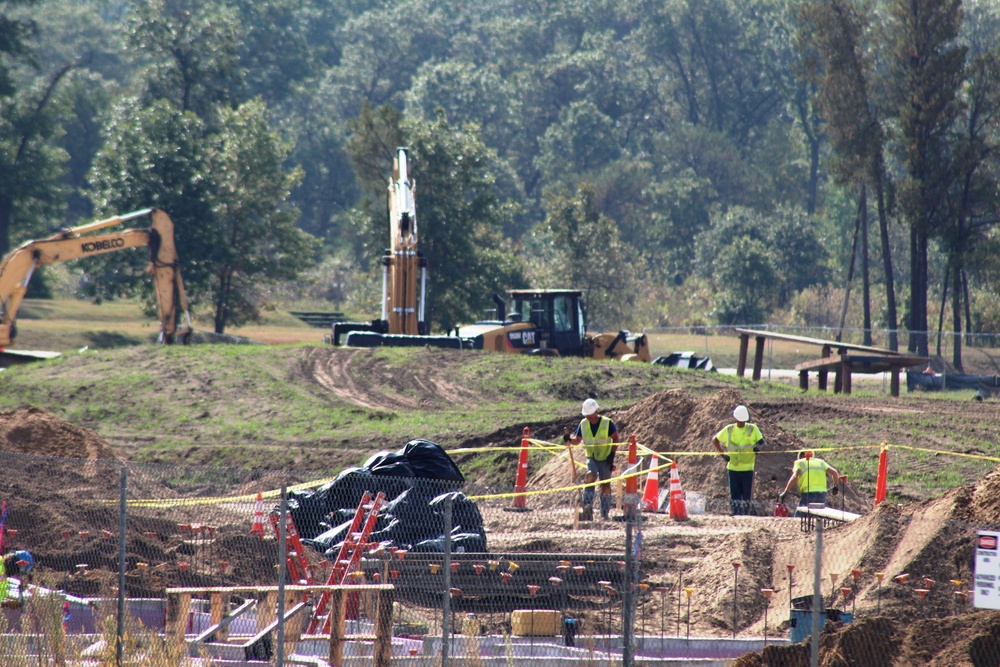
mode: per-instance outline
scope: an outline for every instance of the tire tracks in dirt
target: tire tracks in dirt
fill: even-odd
[[[408,368],[397,368],[377,359],[372,350],[339,348],[334,349],[312,348],[307,354],[302,367],[303,374],[341,400],[371,410],[406,410],[455,407],[471,407],[483,402],[484,398],[473,391],[467,390],[447,378],[450,366],[448,355],[457,353],[436,351],[428,354],[428,358],[415,364],[416,372]]]

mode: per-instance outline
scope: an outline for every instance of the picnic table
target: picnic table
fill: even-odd
[[[740,337],[740,349],[737,366],[737,376],[743,377],[746,369],[750,336],[755,337],[755,350],[752,380],[760,381],[766,339],[780,340],[821,347],[821,359],[802,363],[794,367],[799,371],[800,389],[808,390],[808,374],[811,370],[817,374],[818,389],[827,391],[829,371],[835,372],[834,392],[850,394],[852,390],[852,373],[890,373],[890,394],[898,398],[900,389],[899,373],[909,367],[926,364],[930,359],[883,348],[760,330],[737,328],[737,332]]]

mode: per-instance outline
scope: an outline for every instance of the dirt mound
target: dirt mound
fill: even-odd
[[[26,407],[14,411],[0,412],[0,451],[63,458],[71,458],[95,460],[100,459],[121,460],[109,444],[94,432],[73,425],[39,408],[33,407]]]
[[[976,486],[969,505],[969,509],[971,514],[970,519],[977,522],[995,524],[1000,520],[1000,467],[997,467],[983,478]]]
[[[943,619],[928,619],[900,621],[882,616],[869,618],[850,624],[829,623],[824,627],[820,640],[820,667],[911,667],[918,664],[927,667],[993,667],[1000,663],[1000,612],[977,612]],[[809,663],[809,646],[807,642],[799,645],[766,647],[762,652],[745,654],[732,663],[732,667],[806,667]]]
[[[726,389],[704,397],[695,397],[679,390],[668,390],[653,394],[627,409],[610,412],[625,440],[634,433],[639,443],[660,452],[704,453],[704,456],[676,456],[683,489],[688,492],[696,492],[711,500],[714,507],[725,507],[728,500],[728,482],[725,463],[715,455],[712,439],[724,426],[733,423],[732,409],[745,401],[736,389]],[[783,429],[767,414],[750,406],[751,420],[759,426],[766,440],[765,450],[757,459],[754,499],[764,508],[769,508],[791,474],[794,452],[809,445],[797,436]],[[531,488],[560,488],[568,483],[568,465],[565,454],[561,454],[542,467],[530,481]],[[856,511],[867,505],[868,501],[849,488],[846,509]],[[581,446],[573,452],[577,461],[584,461],[583,450]]]

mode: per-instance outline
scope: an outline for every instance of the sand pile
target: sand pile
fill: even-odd
[[[63,458],[120,460],[110,445],[94,432],[76,426],[58,418],[44,410],[34,407],[26,407],[14,411],[0,412],[0,451]]]

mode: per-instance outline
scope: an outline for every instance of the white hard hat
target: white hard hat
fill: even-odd
[[[594,414],[599,410],[599,406],[596,400],[592,398],[587,398],[583,403],[581,412],[583,416],[588,416]]]
[[[749,413],[747,407],[743,405],[739,405],[735,407],[733,413],[733,417],[739,422],[747,422],[749,419]]]

